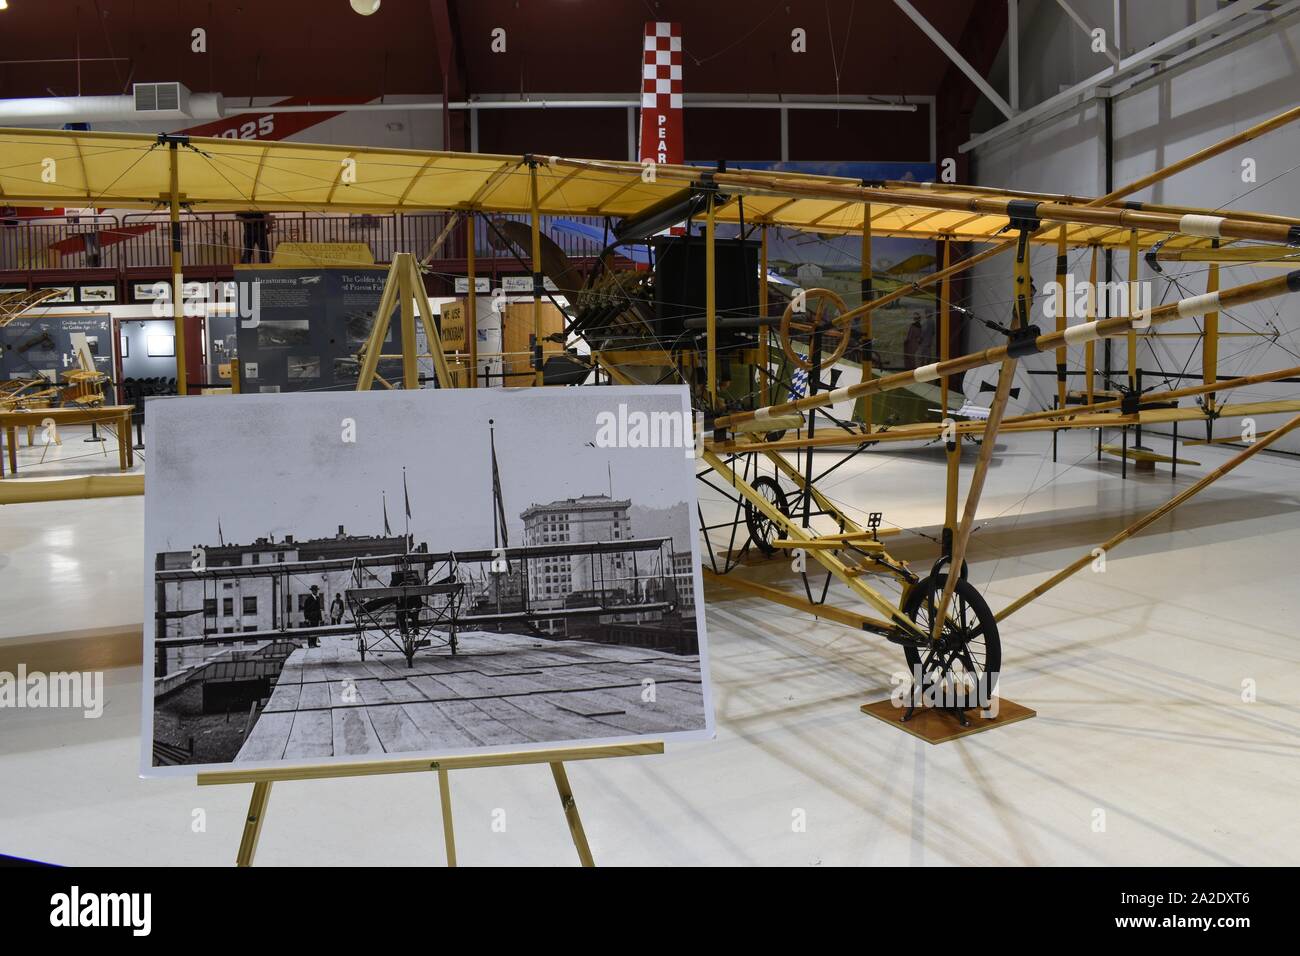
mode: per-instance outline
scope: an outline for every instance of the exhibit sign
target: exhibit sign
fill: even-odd
[[[466,337],[465,304],[459,301],[442,303],[439,313],[439,334],[444,350],[462,350],[466,348]]]
[[[711,736],[713,726],[699,558],[691,414],[684,386],[589,389],[440,389],[210,397],[202,401],[152,400],[146,421],[150,460],[145,495],[144,641],[153,676],[144,689],[141,764],[146,775],[191,773],[198,769],[351,761]]]
[[[112,317],[103,313],[37,315],[29,311],[14,318],[0,328],[0,378],[7,380],[22,379],[45,379],[53,383],[58,382],[64,372],[78,368],[75,339],[82,336],[93,359],[96,370],[112,377],[114,368]]]
[[[387,268],[287,269],[260,267],[235,267],[236,282],[257,285],[259,307],[256,315],[238,321],[237,348],[245,392],[280,392],[355,388],[360,366],[356,357],[371,331],[388,272]],[[381,354],[397,356],[379,361],[378,374],[388,381],[401,380],[401,321],[391,321]]]

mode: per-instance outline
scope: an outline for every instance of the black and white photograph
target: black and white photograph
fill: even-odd
[[[613,422],[640,414],[690,423],[684,388],[613,388],[590,394],[568,390],[441,390],[234,397],[151,403],[146,441],[156,443],[146,484],[146,659],[154,665],[144,704],[143,767],[150,775],[232,764],[349,760],[683,735],[708,737],[712,724],[695,534],[696,510],[692,462],[685,447],[621,447]]]

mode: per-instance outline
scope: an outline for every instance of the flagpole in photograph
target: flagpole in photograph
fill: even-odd
[[[405,466],[403,466],[402,473],[404,500],[405,524],[404,553],[409,553],[411,542],[409,529],[409,525],[411,514]]]

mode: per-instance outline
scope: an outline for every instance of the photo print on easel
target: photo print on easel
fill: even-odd
[[[155,449],[146,478],[145,657],[154,667],[144,692],[141,768],[147,776],[286,763],[301,764],[711,736],[713,725],[702,602],[690,410],[685,388],[428,390],[233,396],[155,400],[149,407],[146,442]]]

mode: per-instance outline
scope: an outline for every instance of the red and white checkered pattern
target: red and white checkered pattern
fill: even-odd
[[[646,22],[645,29],[642,76],[642,108],[647,109],[682,109],[682,38],[680,24],[664,22]]]
[[[658,163],[679,164],[683,162],[683,131],[682,36],[680,24],[665,22],[646,22],[644,35],[642,73],[640,160]]]

